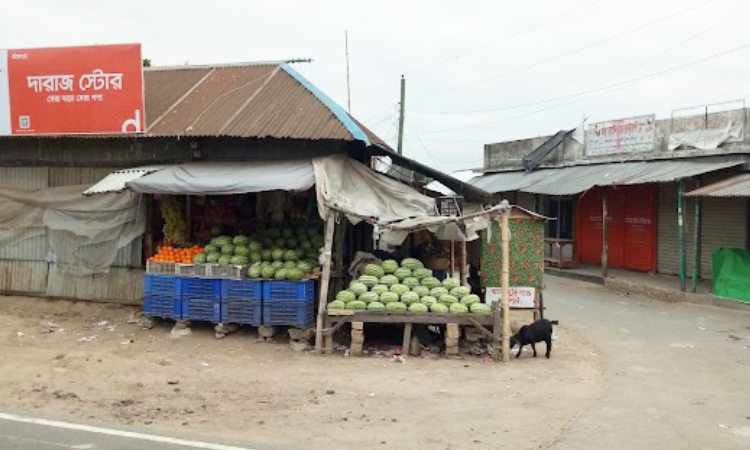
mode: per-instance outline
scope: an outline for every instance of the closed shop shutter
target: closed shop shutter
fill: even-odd
[[[624,267],[631,270],[650,272],[656,271],[655,261],[656,245],[656,232],[658,185],[640,185],[629,187],[623,191],[625,195],[626,213],[624,220],[624,233],[623,244],[625,248]]]
[[[578,260],[584,263],[597,264],[601,263],[602,241],[602,191],[598,189],[593,189],[581,195],[576,205],[576,214],[577,220],[576,233]]]
[[[659,186],[657,254],[657,271],[663,274],[680,275],[679,260],[677,200],[678,183],[664,183]],[[694,228],[694,201],[686,199],[684,203],[684,223],[686,254],[687,261],[691,261],[693,252]],[[693,190],[695,184],[691,182],[685,182],[685,191]],[[692,270],[692,263],[688,262],[686,266],[687,270]]]
[[[656,215],[657,187],[652,185],[640,185],[638,186],[624,186],[606,189],[607,195],[609,236],[608,251],[608,264],[612,267],[622,267],[633,270],[648,271],[655,271],[655,251],[657,219]],[[579,260],[585,263],[600,264],[602,248],[602,198],[604,190],[596,187],[581,196],[577,204],[577,217],[578,221],[577,234]]]

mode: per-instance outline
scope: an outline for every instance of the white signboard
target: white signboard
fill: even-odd
[[[536,287],[511,287],[509,290],[510,297],[509,302],[509,306],[512,308],[535,308]],[[500,302],[502,298],[502,287],[487,287],[486,289],[485,302],[490,305],[496,302]]]
[[[653,151],[655,136],[655,115],[638,117],[591,124],[587,132],[586,150],[587,156],[614,155]]]

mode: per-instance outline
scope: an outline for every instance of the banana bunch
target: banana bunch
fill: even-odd
[[[166,245],[176,244],[181,245],[185,245],[188,240],[188,230],[187,223],[182,210],[182,205],[176,197],[172,196],[162,196],[162,216],[165,222],[163,229],[164,241]]]

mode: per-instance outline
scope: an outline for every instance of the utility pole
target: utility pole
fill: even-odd
[[[405,110],[405,79],[403,74],[401,78],[400,103],[399,128],[397,152],[401,156],[403,153],[403,142],[404,132]]]
[[[350,76],[349,61],[348,38],[348,32],[349,31],[345,30],[345,44],[346,62],[347,84],[347,110],[350,115],[351,113],[351,105],[350,82]]]

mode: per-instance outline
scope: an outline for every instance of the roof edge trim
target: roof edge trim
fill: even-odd
[[[364,142],[366,146],[371,146],[372,143],[364,132],[339,105],[288,64],[283,62],[280,66],[284,70],[317,98],[323,105],[327,107],[342,124],[352,136],[356,140]]]

